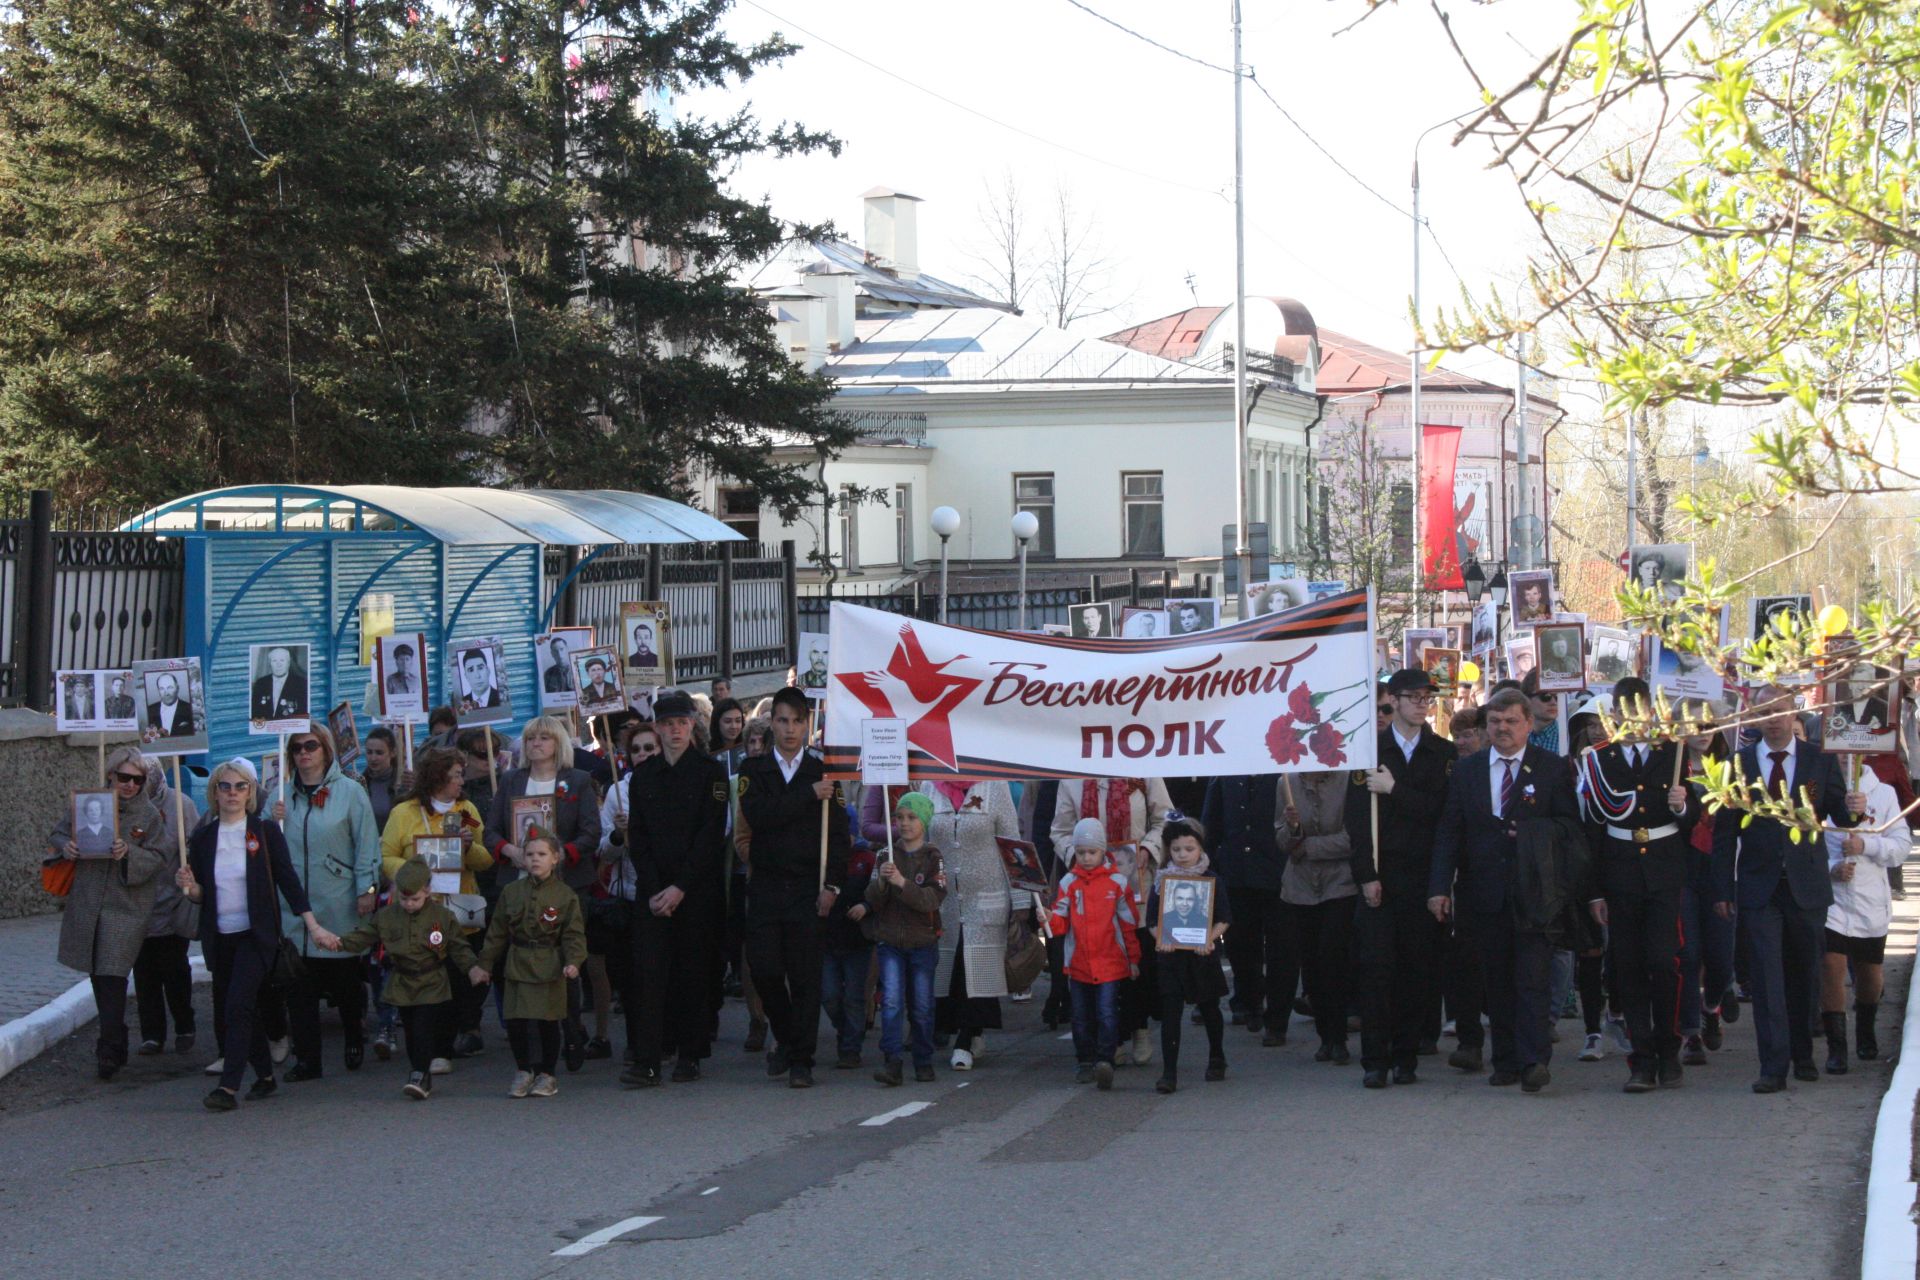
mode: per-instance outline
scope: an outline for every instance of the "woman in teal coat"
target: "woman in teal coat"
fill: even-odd
[[[381,876],[380,833],[366,789],[338,768],[332,734],[322,722],[312,720],[307,728],[287,736],[287,801],[273,808],[287,839],[291,861],[302,881],[316,919],[333,934],[348,934],[374,909]],[[282,929],[305,956],[301,977],[287,993],[289,1022],[296,1062],[285,1078],[292,1083],[322,1076],[319,1004],[323,996],[340,1012],[345,1032],[345,1063],[348,1070],[358,1070],[364,1055],[365,990],[359,958],[334,954],[313,943],[300,919],[282,910]]]

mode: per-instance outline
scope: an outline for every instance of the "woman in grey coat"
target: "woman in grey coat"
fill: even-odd
[[[196,1022],[192,999],[192,975],[188,953],[190,943],[199,933],[199,908],[187,899],[169,874],[156,877],[154,903],[145,939],[133,970],[141,1055],[156,1055],[164,1051],[171,1012],[176,1052],[187,1053],[196,1042]],[[168,787],[160,759],[144,755],[146,774],[145,795],[161,816],[159,847],[176,853],[182,847],[180,831],[190,833],[200,822],[196,803]]]
[[[935,980],[937,1033],[953,1037],[952,1069],[969,1070],[984,1051],[984,1031],[1002,1027],[999,997],[1008,995],[1005,973],[1007,938],[1015,903],[996,838],[1019,838],[1018,814],[1005,781],[921,783],[918,789],[933,801],[933,818],[927,829],[927,843],[942,851],[949,890],[941,904],[942,929]],[[1030,907],[1032,894],[1021,893],[1021,910]]]
[[[119,833],[107,857],[79,858],[72,837],[72,813],[64,813],[49,837],[50,853],[75,861],[73,883],[66,900],[58,951],[59,963],[89,976],[99,1015],[96,1061],[99,1078],[109,1080],[129,1058],[126,1019],[126,982],[145,941],[158,878],[166,871],[168,860],[161,815],[145,794],[148,770],[139,748],[125,745],[108,756],[107,773],[116,795]]]

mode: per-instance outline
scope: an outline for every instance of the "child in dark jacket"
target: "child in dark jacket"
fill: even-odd
[[[933,1081],[933,1029],[941,904],[947,892],[941,852],[924,842],[933,804],[927,796],[911,791],[902,796],[896,808],[899,837],[893,857],[879,864],[864,894],[871,912],[866,921],[867,934],[878,944],[881,999],[881,1050],[884,1061],[874,1078],[885,1086],[902,1084],[903,1016],[911,1025],[915,1079],[920,1082]]]
[[[838,1067],[845,1070],[859,1067],[867,1020],[868,977],[873,965],[874,946],[863,930],[863,921],[869,910],[864,897],[874,866],[874,854],[865,839],[857,838],[852,842],[845,880],[823,925],[821,1004],[837,1035]]]
[[[1079,1083],[1094,1082],[1101,1091],[1111,1089],[1119,1029],[1119,1001],[1122,982],[1139,974],[1138,909],[1131,886],[1109,857],[1106,827],[1097,818],[1084,818],[1073,828],[1074,865],[1061,880],[1048,923],[1051,932],[1066,938],[1064,968],[1070,984],[1071,1016]]]
[[[1163,1074],[1155,1089],[1164,1094],[1175,1092],[1185,1005],[1197,1007],[1210,1044],[1205,1080],[1224,1080],[1226,1068],[1223,1046],[1223,1021],[1218,1002],[1228,991],[1218,946],[1231,920],[1226,896],[1210,874],[1202,827],[1191,819],[1168,821],[1161,834],[1170,862],[1157,871],[1147,911],[1147,928],[1154,934],[1160,1007]],[[1196,887],[1176,880],[1170,893],[1166,887],[1167,876],[1208,877],[1213,913],[1210,924]],[[1197,951],[1174,948],[1198,945]]]

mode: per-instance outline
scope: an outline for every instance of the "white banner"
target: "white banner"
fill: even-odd
[[[1281,614],[1257,617],[1189,635],[1150,639],[1018,635],[942,626],[838,602],[831,607],[831,674],[825,734],[828,773],[844,778],[858,777],[862,722],[875,716],[904,719],[913,778],[973,778],[1222,776],[1372,767],[1375,763],[1372,599],[1368,592],[1352,592]]]

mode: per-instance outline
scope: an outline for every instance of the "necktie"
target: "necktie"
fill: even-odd
[[[1516,771],[1517,759],[1503,759],[1505,773],[1502,785],[1499,817],[1506,817],[1512,807],[1517,779]]]
[[[1769,791],[1779,798],[1786,798],[1787,781],[1784,764],[1787,754],[1783,749],[1769,752],[1772,763],[1768,784]]]
[[[1630,747],[1630,758],[1633,769],[1637,772],[1644,767],[1646,748],[1639,746]]]

